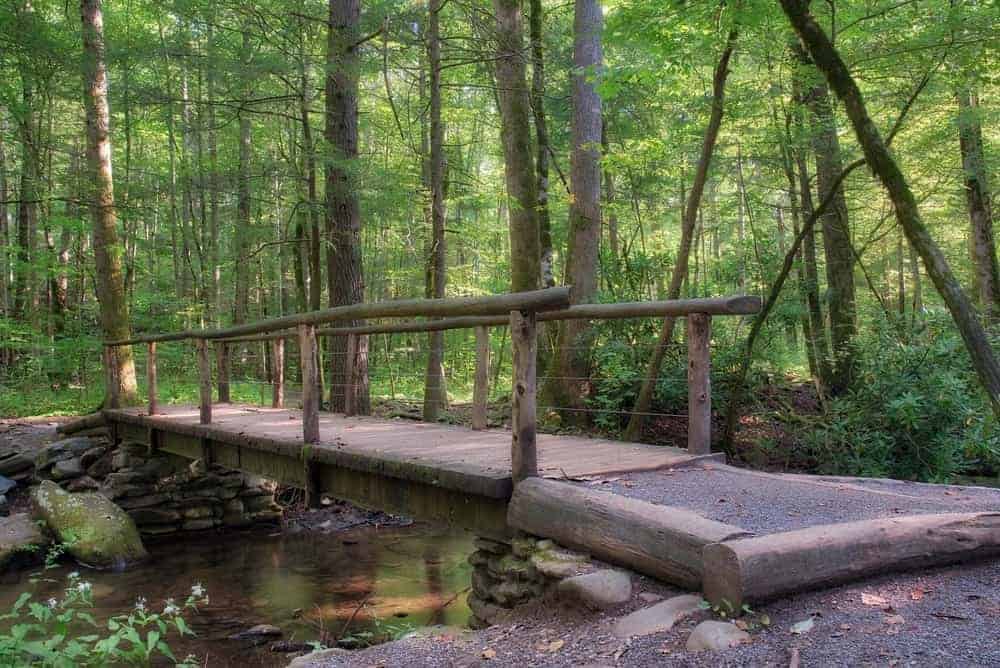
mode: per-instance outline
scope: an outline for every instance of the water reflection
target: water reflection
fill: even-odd
[[[462,591],[469,587],[471,572],[465,558],[473,551],[471,535],[450,533],[421,524],[402,528],[360,529],[338,534],[275,534],[258,530],[226,535],[207,534],[148,543],[152,559],[138,569],[120,574],[85,571],[81,575],[94,583],[96,615],[100,620],[132,606],[137,596],[145,596],[153,607],[161,607],[167,597],[184,598],[193,583],[202,582],[212,599],[192,621],[197,639],[173,642],[177,654],[193,653],[213,667],[235,665],[284,666],[287,658],[227,637],[260,623],[274,624],[285,630],[284,640],[300,642],[318,639],[323,631],[333,636],[371,629],[376,618],[394,624],[466,624],[469,614]],[[7,610],[21,591],[31,588],[26,572],[0,586],[0,605]],[[57,594],[70,566],[46,573],[58,582],[35,584],[38,600]]]

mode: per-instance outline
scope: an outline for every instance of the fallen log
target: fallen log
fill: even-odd
[[[587,552],[606,561],[627,567],[655,578],[689,588],[699,588],[702,578],[702,552],[705,545],[751,535],[741,528],[710,520],[682,508],[660,505],[578,486],[569,483],[539,478],[530,478],[516,484],[508,509],[508,523],[511,527],[539,536],[549,538],[567,547]]]
[[[1000,554],[1000,513],[982,513],[921,515],[816,526],[800,530],[753,537],[707,545],[704,549],[704,595],[714,605],[727,604],[738,611],[744,603],[764,601],[787,594],[839,584],[886,572],[941,565]]]
[[[69,436],[82,431],[105,427],[105,420],[102,412],[96,412],[71,421],[60,424],[55,428],[58,434]]]

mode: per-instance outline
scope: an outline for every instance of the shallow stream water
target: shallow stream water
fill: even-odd
[[[141,595],[152,609],[161,610],[167,598],[184,599],[196,582],[203,585],[211,601],[187,618],[198,637],[181,640],[172,635],[169,642],[178,658],[192,653],[206,666],[286,666],[289,656],[270,651],[273,639],[255,648],[249,641],[230,640],[229,636],[259,624],[272,624],[284,630],[283,641],[303,642],[376,632],[382,636],[404,632],[407,628],[436,624],[464,625],[470,617],[463,592],[470,586],[471,569],[465,558],[473,551],[472,536],[418,524],[400,528],[364,528],[329,534],[306,532],[292,534],[258,529],[226,534],[207,533],[146,543],[152,559],[128,572],[114,573],[79,569],[70,564],[44,573],[55,582],[30,584],[28,570],[0,583],[0,610],[7,610],[21,591],[34,590],[36,601],[59,595],[67,574],[74,569],[93,585],[95,609],[91,612],[100,620],[128,610]]]

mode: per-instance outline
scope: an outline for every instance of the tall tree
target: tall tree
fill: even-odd
[[[253,151],[250,113],[242,109],[238,115],[239,123],[239,171],[237,181],[237,215],[234,228],[235,274],[235,288],[233,314],[233,322],[237,324],[246,322],[249,312],[249,298],[252,263],[249,256],[252,221],[251,184],[252,180],[251,164]],[[242,33],[241,59],[247,81],[251,79],[249,69],[251,61],[251,48],[249,29],[244,29]],[[248,83],[245,93],[248,99],[252,94],[252,86]]]
[[[516,292],[537,289],[540,278],[540,245],[537,212],[537,187],[532,149],[530,118],[530,98],[526,78],[523,22],[519,0],[493,0],[496,28],[497,51],[495,68],[501,125],[507,192],[510,199],[509,215],[511,275],[511,289]]]
[[[428,170],[430,191],[431,237],[429,264],[430,268],[431,297],[444,298],[447,277],[445,223],[446,218],[444,184],[445,176],[444,129],[441,116],[442,110],[440,14],[441,0],[428,0],[428,26],[425,38],[429,73],[430,114]],[[436,421],[441,409],[446,406],[447,396],[443,366],[444,356],[444,332],[429,332],[429,347],[425,380],[423,415],[426,421]]]
[[[988,396],[995,414],[1000,418],[1000,367],[974,307],[962,289],[943,254],[924,224],[913,192],[869,114],[863,97],[849,70],[832,43],[810,12],[808,0],[780,0],[783,10],[811,57],[843,104],[869,167],[880,181],[891,199],[897,219],[912,247],[917,251],[932,281],[948,307],[969,353],[973,365]]]
[[[673,268],[666,299],[679,299],[682,286],[687,277],[689,260],[698,212],[724,114],[725,88],[729,73],[729,64],[737,42],[738,33],[735,27],[729,31],[726,42],[713,73],[713,93],[710,114],[706,128],[692,186],[688,193],[682,217],[681,236],[676,262]],[[657,342],[651,357],[624,436],[626,440],[639,440],[642,435],[646,415],[649,411],[667,347],[672,340],[675,317],[665,317]]]
[[[544,102],[545,98],[545,83],[544,24],[544,12],[541,0],[530,0],[529,28],[532,59],[531,103],[533,115],[535,134],[537,191],[538,203],[537,207],[540,247],[541,285],[545,287],[551,287],[555,285],[552,238],[549,210],[549,159],[550,143]]]
[[[91,207],[95,261],[95,280],[100,308],[102,331],[107,340],[128,339],[131,332],[129,310],[125,295],[122,267],[122,247],[118,238],[113,186],[109,127],[108,82],[105,57],[101,0],[80,0],[83,46],[84,103],[87,129],[87,158],[90,175],[88,202]],[[106,358],[108,364],[107,377],[119,387],[109,388],[109,400],[116,396],[125,404],[137,401],[136,377],[131,346],[120,346],[111,349]]]
[[[980,308],[989,321],[1000,319],[1000,274],[993,225],[993,216],[989,178],[984,155],[982,128],[978,94],[972,87],[964,86],[957,92],[958,106],[958,123],[966,202],[970,223],[970,248],[973,270],[975,294],[978,299]]]
[[[853,340],[857,331],[854,279],[854,261],[848,211],[842,183],[833,192],[832,204],[820,221],[824,248],[833,361],[832,375],[826,380],[830,393],[839,394],[850,388],[855,362]],[[811,112],[812,124],[812,146],[816,164],[817,193],[821,202],[832,190],[843,167],[835,116],[830,102],[829,89],[823,80],[815,80],[802,93]],[[801,50],[802,62],[808,66],[809,57]]]
[[[598,269],[601,234],[601,188],[602,104],[594,83],[603,62],[602,45],[603,15],[600,0],[576,0],[574,18],[574,49],[572,87],[572,125],[571,180],[572,196],[570,201],[565,282],[573,287],[571,300],[575,303],[590,303],[596,299],[598,287]],[[545,387],[546,400],[554,407],[570,409],[569,419],[581,423],[587,414],[583,410],[590,385],[590,351],[593,328],[587,320],[569,320],[561,323],[553,368]]]
[[[329,0],[329,18],[327,38],[326,117],[324,132],[328,153],[325,170],[328,299],[330,307],[363,302],[364,296],[360,232],[361,218],[356,182],[358,150],[358,109],[360,0]],[[330,337],[330,410],[343,411],[345,386],[349,383],[357,384],[357,410],[363,414],[370,411],[368,385],[368,337],[359,337],[354,363],[355,378],[345,378],[347,346],[346,337]]]

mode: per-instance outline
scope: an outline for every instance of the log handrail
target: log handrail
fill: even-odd
[[[414,299],[354,304],[268,319],[226,328],[194,330],[163,334],[139,336],[128,339],[108,341],[103,344],[110,347],[147,343],[196,339],[226,339],[296,328],[302,325],[316,325],[373,318],[421,317],[434,318],[462,315],[481,316],[504,316],[514,310],[537,312],[568,308],[570,301],[570,287],[555,287],[532,291],[485,296],[436,299]]]
[[[597,320],[628,319],[651,317],[685,317],[693,314],[718,315],[751,315],[760,311],[761,301],[758,297],[746,296],[733,297],[654,301],[642,302],[626,302],[611,304],[581,304],[562,309],[538,312],[536,320],[546,322],[579,319]],[[344,336],[370,334],[403,333],[415,333],[484,327],[504,326],[509,324],[509,315],[499,316],[462,316],[432,320],[385,323],[351,327],[317,328],[317,336]],[[282,331],[264,335],[252,335],[223,339],[228,342],[251,342],[289,338],[296,336],[295,331]]]

